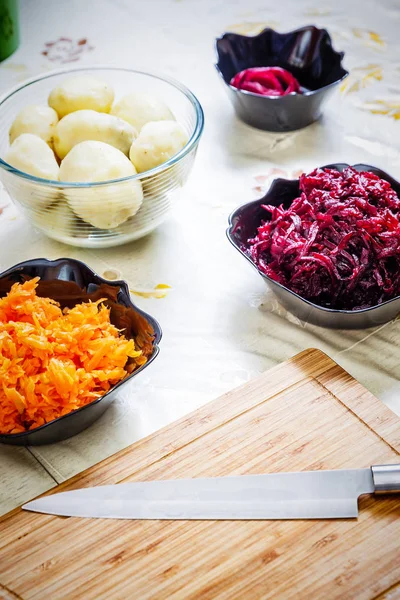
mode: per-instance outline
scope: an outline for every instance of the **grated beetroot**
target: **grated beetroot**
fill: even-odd
[[[300,86],[296,78],[288,71],[279,67],[252,67],[244,70],[236,74],[230,81],[230,85],[239,89],[248,91],[265,96],[283,96],[294,92],[300,93]]]
[[[271,215],[271,219],[262,223],[254,239],[249,240],[248,253],[262,272],[304,298],[318,305],[334,309],[353,310],[368,308],[400,295],[400,199],[389,183],[371,172],[359,172],[349,166],[341,172],[333,169],[316,169],[308,175],[304,174],[300,177],[301,195],[293,201],[288,209],[267,205],[262,206]]]

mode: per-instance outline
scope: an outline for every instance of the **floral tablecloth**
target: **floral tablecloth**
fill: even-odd
[[[164,334],[159,357],[96,424],[78,436],[57,445],[32,448],[0,447],[0,513],[5,512],[233,387],[307,347],[320,347],[394,410],[400,414],[400,387],[398,379],[400,360],[400,325],[398,320],[368,331],[330,331],[301,323],[282,308],[254,270],[235,251],[224,237],[228,214],[238,205],[261,195],[275,176],[295,176],[298,172],[332,162],[375,164],[400,179],[400,41],[400,6],[398,0],[283,1],[149,0],[140,3],[127,0],[21,1],[22,44],[16,53],[0,65],[0,94],[34,74],[69,65],[108,64],[155,71],[179,79],[196,93],[205,111],[206,125],[192,176],[170,218],[151,236],[126,246],[105,250],[82,250],[56,243],[34,229],[10,202],[5,190],[0,190],[0,270],[32,257],[77,257],[108,278],[121,277],[128,281],[137,304],[160,320]],[[309,23],[328,28],[336,49],[346,52],[344,64],[351,73],[327,108],[321,121],[303,130],[287,134],[274,134],[251,129],[236,119],[214,68],[214,38],[227,30],[253,35],[267,26],[286,31]]]

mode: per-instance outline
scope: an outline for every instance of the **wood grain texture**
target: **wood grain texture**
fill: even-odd
[[[382,593],[376,600],[400,600],[400,585],[395,584],[395,586],[393,586],[389,589]]]
[[[365,497],[360,500],[359,520],[270,522],[108,521],[54,517],[16,510],[0,519],[0,583],[8,593],[24,600],[60,599],[77,600],[134,598],[147,599],[310,599],[397,599],[400,580],[400,498],[387,496],[379,498]],[[360,467],[382,463],[399,462],[400,419],[319,350],[307,350],[296,357],[132,446],[58,487],[56,491],[127,481],[169,478],[230,475],[311,469]]]

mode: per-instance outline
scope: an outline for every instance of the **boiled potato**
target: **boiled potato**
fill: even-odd
[[[175,121],[158,121],[154,122],[150,122],[143,126],[137,138],[132,144],[129,155],[130,159],[138,172],[144,172],[162,164],[180,151],[186,144],[188,140],[187,134],[182,125]]]
[[[136,214],[142,204],[143,196],[141,181],[127,181],[116,184],[112,184],[91,188],[65,189],[65,195],[75,214],[88,223],[100,229],[112,229],[123,223],[130,217]],[[99,182],[132,176],[136,174],[136,170],[130,161],[121,151],[110,145],[99,141],[84,141],[73,147],[61,164],[60,171],[60,180],[66,182]]]
[[[111,114],[120,117],[132,125],[139,132],[144,125],[151,121],[170,120],[174,120],[174,116],[166,104],[151,95],[137,92],[126,95],[113,106],[111,110]]]
[[[54,129],[58,121],[58,115],[54,109],[45,105],[29,105],[22,109],[17,115],[11,126],[9,133],[10,144],[12,144],[17,137],[24,133],[28,133],[36,135],[45,141],[51,148],[53,144]]]
[[[54,146],[57,156],[62,160],[74,146],[82,142],[87,140],[104,142],[115,147],[128,156],[133,140],[137,134],[135,130],[130,124],[115,116],[90,110],[80,110],[67,115],[60,120],[55,129],[54,138]]]
[[[68,79],[52,90],[48,99],[48,104],[57,112],[59,117],[61,118],[70,113],[78,110],[89,109],[105,113],[109,113],[114,99],[114,92],[111,86],[106,82],[94,77],[84,76],[77,76]]]
[[[59,176],[59,167],[53,152],[46,142],[38,136],[28,133],[23,133],[16,138],[5,157],[5,161],[21,171],[43,179],[54,180],[58,180]]]

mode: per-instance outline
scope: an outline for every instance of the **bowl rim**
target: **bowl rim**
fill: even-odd
[[[274,280],[265,273],[264,274],[253,261],[239,246],[233,238],[233,220],[243,211],[248,207],[263,204],[268,200],[268,196],[272,195],[279,186],[283,183],[292,183],[299,182],[299,178],[295,179],[276,178],[271,183],[263,197],[246,203],[239,206],[229,215],[228,222],[228,227],[226,230],[226,234],[229,241],[233,246],[253,267],[261,276],[269,282],[292,295],[303,303],[307,304],[310,308],[330,314],[357,315],[363,314],[380,308],[396,301],[400,300],[400,295],[379,304],[367,308],[354,310],[333,309],[321,306],[306,299],[282,284]],[[338,167],[343,168],[349,167],[358,168],[362,167],[362,170],[370,170],[371,168],[380,172],[380,177],[386,180],[390,183],[393,181],[399,185],[400,183],[393,177],[378,167],[361,163],[352,164],[339,163],[331,163],[317,168],[321,169],[330,168],[339,170]]]
[[[40,431],[48,427],[90,407],[100,402],[112,392],[142,371],[155,360],[159,353],[159,343],[162,338],[162,330],[157,320],[151,315],[137,306],[131,299],[128,283],[124,280],[108,280],[100,276],[91,268],[81,260],[65,257],[55,259],[37,258],[21,262],[0,273],[0,279],[17,271],[38,262],[45,262],[49,266],[55,266],[61,262],[67,262],[72,263],[88,272],[93,278],[97,278],[101,282],[115,287],[119,285],[125,293],[131,306],[142,316],[146,318],[152,326],[155,334],[153,346],[153,351],[147,362],[134,371],[115,385],[105,394],[87,404],[31,430],[10,434],[0,433],[0,444],[2,439],[21,439]]]
[[[318,27],[314,25],[308,25],[286,32],[280,32],[270,27],[265,27],[262,31],[255,35],[246,35],[227,31],[215,39],[214,46],[218,58],[218,62],[214,64],[217,71],[226,86],[234,93],[260,98],[263,98],[268,101],[281,101],[286,98],[303,97],[312,96],[339,84],[349,76],[349,71],[342,66],[342,61],[345,55],[344,51],[336,51],[333,47],[332,39],[327,29]],[[265,96],[237,88],[226,82],[223,74],[219,66],[219,44],[227,35],[234,36],[238,38],[253,39],[259,38],[267,33],[272,32],[280,36],[285,36],[310,30],[315,30],[324,33],[328,36],[328,41],[333,53],[340,57],[340,65],[344,72],[341,78],[334,81],[326,85],[313,90],[308,90],[299,94],[295,92],[281,96]]]
[[[104,70],[126,72],[147,76],[171,85],[184,94],[191,103],[196,113],[196,121],[193,133],[184,147],[176,154],[164,163],[147,171],[126,177],[98,182],[65,182],[58,180],[51,180],[37,177],[24,172],[12,166],[0,157],[0,168],[29,181],[50,187],[59,187],[76,189],[95,188],[128,181],[139,181],[162,172],[176,164],[194,149],[198,143],[204,128],[204,112],[199,101],[192,91],[173,77],[163,76],[155,72],[132,69],[125,67],[116,67],[108,65],[96,64],[73,68],[65,68],[57,69],[29,78],[18,84],[0,96],[0,111],[3,103],[23,89],[38,82],[58,75],[78,73],[84,71],[99,71]]]

